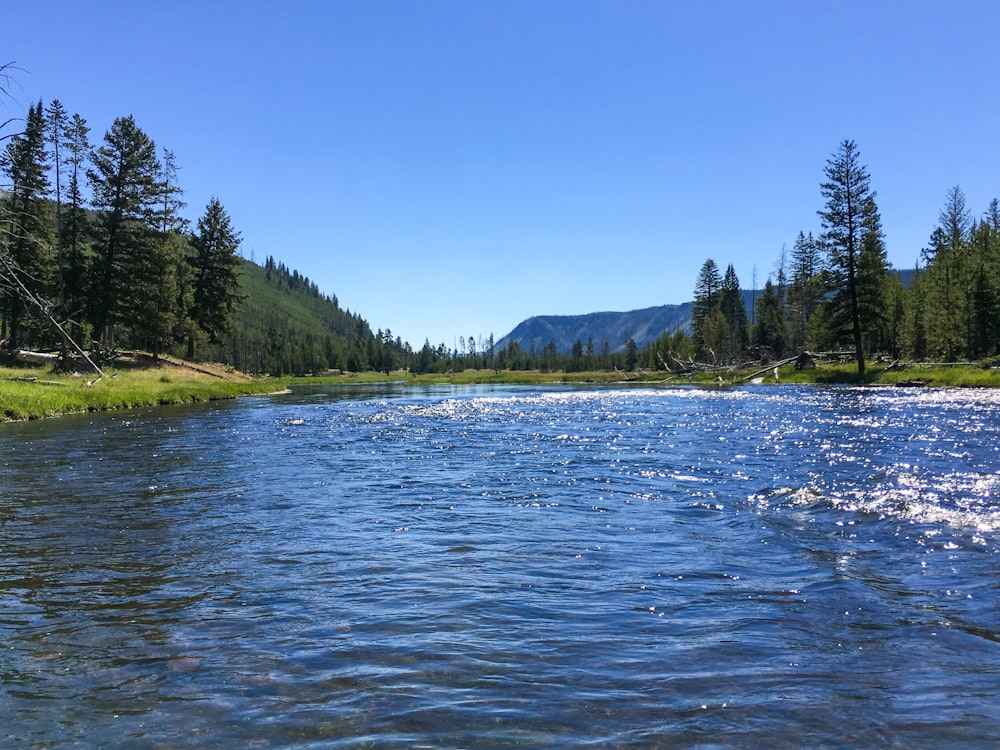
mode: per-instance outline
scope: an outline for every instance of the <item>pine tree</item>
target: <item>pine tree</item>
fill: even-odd
[[[754,330],[754,344],[763,349],[774,358],[780,358],[784,355],[785,347],[785,323],[781,305],[773,283],[768,278],[761,296],[756,299],[756,324]]]
[[[722,283],[722,276],[714,260],[708,258],[702,266],[697,277],[692,307],[692,326],[696,350],[699,355],[705,351],[705,343],[704,328],[707,317],[718,306]]]
[[[976,260],[975,289],[975,316],[973,330],[973,342],[978,357],[1000,354],[1000,202],[994,198],[982,218],[972,229],[972,243]]]
[[[156,241],[151,244],[148,254],[143,258],[145,287],[147,291],[144,308],[136,313],[147,346],[156,358],[169,344],[191,337],[194,324],[190,316],[193,301],[192,270],[188,262],[189,248],[185,231],[189,223],[180,213],[186,205],[182,199],[183,191],[177,183],[177,168],[174,152],[164,147],[160,164],[158,205],[155,213]]]
[[[903,349],[907,355],[919,361],[923,361],[928,357],[929,349],[927,339],[927,326],[926,322],[927,310],[926,298],[927,294],[926,271],[917,267],[913,272],[910,288],[904,296],[903,303],[904,310],[903,325]]]
[[[90,316],[94,326],[94,338],[106,348],[114,347],[116,326],[146,319],[141,313],[144,302],[157,292],[155,261],[151,256],[155,253],[157,207],[161,197],[161,167],[156,155],[155,144],[136,124],[132,116],[118,117],[104,137],[104,145],[94,153],[91,167],[87,172],[91,185],[94,207],[103,212],[96,228],[94,246],[95,256],[89,293]],[[142,330],[134,330],[135,337],[142,338]]]
[[[723,314],[728,329],[724,357],[725,361],[736,361],[742,356],[748,344],[747,317],[743,297],[738,278],[732,264],[729,264],[724,276],[720,292],[719,307]]]
[[[10,191],[6,201],[1,250],[9,266],[32,295],[44,296],[47,291],[47,282],[51,275],[49,214],[45,198],[49,195],[50,187],[46,174],[47,168],[43,108],[40,100],[36,105],[29,106],[24,132],[11,138],[0,160],[0,167],[10,182]],[[10,345],[17,345],[27,336],[24,301],[20,293],[7,285],[0,285],[0,315],[3,319],[0,329],[0,340],[6,339]]]
[[[88,137],[89,129],[85,119],[75,113],[65,131],[64,147],[68,172],[66,216],[62,226],[62,245],[65,257],[63,277],[66,291],[64,302],[65,314],[71,319],[77,338],[82,339],[83,328],[80,322],[86,305],[86,280],[90,269],[91,251],[86,239],[89,231],[87,215],[81,182],[91,155],[91,148]]]
[[[867,167],[861,164],[859,152],[853,140],[844,140],[835,155],[828,160],[824,172],[828,181],[821,183],[821,193],[826,200],[825,209],[818,212],[824,228],[822,239],[829,255],[829,266],[833,283],[832,316],[840,329],[848,331],[853,344],[859,376],[865,372],[863,304],[862,295],[879,284],[876,276],[885,274],[885,266],[876,262],[878,257],[884,258],[875,194],[871,189]],[[862,266],[861,255],[866,251],[866,263]]]
[[[807,347],[808,322],[823,296],[825,289],[823,274],[824,270],[821,244],[815,240],[811,232],[807,235],[800,231],[792,249],[791,262],[791,283],[788,292],[789,309],[788,320],[789,329],[788,344],[791,351],[801,351]]]
[[[866,224],[864,238],[858,258],[857,286],[858,290],[858,312],[867,352],[880,352],[890,348],[888,332],[889,310],[888,285],[889,281],[888,266],[883,233],[881,227],[881,220],[872,194],[868,200],[869,204],[864,212]]]
[[[204,215],[197,221],[197,231],[189,238],[192,251],[188,259],[192,271],[193,283],[192,307],[189,315],[199,329],[215,344],[229,331],[231,315],[241,299],[239,272],[240,257],[236,254],[241,240],[239,233],[232,227],[230,218],[219,200],[213,197],[207,206]],[[188,357],[194,358],[194,334],[188,337]]]
[[[638,362],[638,352],[637,345],[633,338],[629,338],[625,344],[625,358],[624,362],[625,370],[629,372],[634,371]]]
[[[727,321],[720,307],[716,306],[708,314],[703,321],[701,327],[701,342],[697,351],[700,356],[708,355],[714,364],[721,364],[727,360],[726,354],[729,344],[730,329]]]
[[[59,100],[55,98],[46,109],[45,134],[51,150],[54,174],[55,220],[56,262],[56,274],[58,294],[58,304],[61,318],[64,311],[65,297],[64,258],[62,242],[62,168],[64,161],[62,152],[67,124],[67,117],[65,109]]]
[[[970,242],[972,221],[962,190],[956,186],[947,191],[945,203],[939,214],[939,223],[932,233],[928,245],[921,253],[927,263],[926,289],[927,295],[927,332],[928,344],[933,354],[951,361],[969,353],[970,331],[974,326],[975,315],[972,306]]]
[[[157,222],[159,231],[164,235],[174,231],[181,232],[187,229],[189,223],[180,213],[187,205],[182,199],[183,191],[179,186],[177,180],[178,169],[176,162],[176,156],[172,150],[164,148],[162,154],[160,180],[160,204],[158,210]]]

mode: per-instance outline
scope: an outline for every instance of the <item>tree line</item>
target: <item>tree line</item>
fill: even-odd
[[[91,145],[88,122],[78,114],[70,115],[58,99],[43,107],[43,101],[29,106],[22,131],[8,136],[0,160],[6,188],[0,200],[0,339],[7,348],[57,346],[61,338],[46,319],[56,320],[62,330],[94,350],[108,352],[123,346],[147,349],[157,355],[183,342],[191,352],[199,338],[217,342],[229,331],[231,315],[241,299],[237,251],[241,240],[221,202],[213,196],[193,228],[181,214],[184,205],[174,153],[155,144],[130,115],[116,118],[99,145]]]
[[[995,198],[979,218],[971,214],[960,187],[951,188],[909,285],[888,263],[875,192],[855,142],[846,139],[828,160],[822,175],[818,233],[800,231],[790,254],[782,250],[775,279],[769,278],[748,315],[740,284],[732,263],[723,270],[709,258],[696,278],[690,331],[668,331],[640,352],[633,340],[613,354],[607,341],[577,340],[568,354],[557,352],[554,342],[525,348],[514,340],[498,350],[492,337],[459,337],[456,348],[426,343],[416,351],[387,329],[374,332],[360,316],[341,309],[336,298],[322,295],[313,281],[269,257],[262,268],[239,257],[240,238],[221,202],[213,196],[193,227],[181,214],[185,206],[174,153],[158,147],[130,116],[116,118],[99,145],[92,145],[87,121],[55,101],[30,105],[22,130],[4,137],[0,169],[6,180],[0,195],[0,347],[58,347],[66,334],[100,354],[125,346],[219,361],[251,373],[302,374],[327,370],[441,372],[471,369],[564,371],[666,369],[683,360],[722,364],[781,359],[805,351],[848,351],[862,374],[871,356],[970,361],[998,356],[1000,344],[1000,206]]]
[[[712,258],[705,261],[695,283],[691,341],[665,338],[653,345],[660,350],[715,363],[735,363],[752,359],[776,360],[805,351],[845,351],[856,361],[859,373],[864,374],[867,358],[883,355],[894,360],[976,361],[1000,355],[1000,205],[995,198],[978,218],[973,215],[959,186],[948,190],[935,227],[907,284],[902,273],[889,267],[876,196],[855,142],[845,139],[827,162],[820,190],[825,203],[817,212],[821,223],[819,233],[799,231],[789,258],[783,249],[774,282],[769,278],[753,308],[753,323],[748,323],[733,265],[729,265],[723,275]]]
[[[69,114],[59,100],[32,104],[16,132],[1,132],[0,183],[0,350],[64,348],[67,341],[89,348],[95,361],[127,348],[221,362],[249,373],[306,374],[336,369],[358,371],[408,366],[410,348],[388,331],[373,333],[363,317],[340,308],[337,298],[322,295],[314,281],[268,256],[263,268],[239,256],[241,238],[220,200],[213,197],[192,227],[182,213],[185,208],[175,153],[156,144],[130,115],[117,118],[97,145],[92,143],[89,124],[80,114]],[[8,96],[12,65],[0,66],[0,96]],[[15,131],[13,118],[0,124],[0,131]]]
[[[1000,203],[994,198],[979,217],[973,215],[959,186],[947,190],[944,204],[917,267],[905,273],[889,266],[876,193],[855,141],[844,140],[826,163],[820,185],[819,231],[800,231],[789,254],[782,248],[774,278],[769,278],[748,311],[742,288],[732,263],[722,270],[712,258],[704,262],[695,281],[690,330],[667,331],[639,352],[630,340],[622,353],[609,354],[606,341],[596,353],[593,341],[574,343],[572,354],[558,354],[553,343],[527,353],[514,341],[494,356],[509,369],[584,369],[663,370],[694,363],[721,365],[776,361],[804,352],[837,352],[854,360],[863,375],[867,360],[877,356],[922,361],[991,360],[1000,354]]]

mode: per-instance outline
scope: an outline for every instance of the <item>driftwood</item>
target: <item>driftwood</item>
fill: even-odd
[[[690,358],[686,361],[678,359],[672,352],[668,352],[668,356],[675,364],[675,368],[670,368],[661,356],[660,358],[668,372],[676,372],[682,375],[697,374],[711,372],[722,372],[734,369],[735,365],[721,365],[698,362]]]
[[[25,350],[13,350],[12,355],[14,360],[20,362],[38,365],[55,365],[59,363],[60,359],[60,355],[54,353],[36,352]]]
[[[815,356],[808,351],[804,351],[795,356],[787,358],[777,362],[770,363],[765,367],[745,377],[744,380],[748,381],[760,376],[769,371],[773,372],[777,381],[779,368],[786,365],[794,363],[797,370],[810,369],[815,368]]]

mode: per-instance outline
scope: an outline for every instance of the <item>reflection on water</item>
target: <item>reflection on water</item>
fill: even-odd
[[[1000,504],[1000,393],[783,387],[724,390],[543,388],[316,389],[281,398],[0,427],[0,744],[5,747],[236,746],[280,747],[737,746],[993,747],[1000,739],[995,697],[1000,685]]]

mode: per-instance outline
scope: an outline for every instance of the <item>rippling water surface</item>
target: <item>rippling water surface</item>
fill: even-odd
[[[0,746],[6,747],[842,747],[996,747],[1000,733],[1000,392],[781,387],[724,390],[555,388],[340,388],[200,407],[0,426]]]

